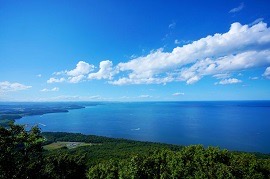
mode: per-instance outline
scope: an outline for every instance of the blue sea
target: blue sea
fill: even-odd
[[[205,146],[217,146],[231,150],[270,153],[270,101],[216,101],[214,102],[120,102],[109,102],[99,103],[96,105],[86,104],[86,108],[70,110],[68,113],[54,113],[37,116],[28,116],[16,121],[19,124],[26,124],[31,125],[38,124],[42,131],[55,131],[72,132],[95,135],[146,141],[158,142],[183,145],[198,144],[202,144]]]

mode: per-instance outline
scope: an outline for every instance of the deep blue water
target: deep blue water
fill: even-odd
[[[112,137],[131,139],[143,141],[150,141],[184,145],[197,144],[202,144],[205,146],[216,146],[233,150],[235,150],[270,153],[270,101],[234,101],[226,102],[145,102],[123,103],[105,103],[95,106],[89,106],[83,109],[70,110],[68,113],[60,113],[46,114],[42,116],[28,116],[16,121],[20,124],[30,124],[28,125],[38,124],[42,131],[55,131],[76,132]]]

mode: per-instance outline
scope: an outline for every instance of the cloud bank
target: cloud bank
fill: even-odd
[[[242,25],[237,22],[232,24],[227,33],[217,33],[200,39],[188,44],[174,48],[171,52],[164,52],[163,49],[158,49],[147,54],[149,55],[137,57],[127,62],[121,62],[115,66],[110,60],[100,61],[99,70],[93,73],[95,66],[82,61],[79,62],[74,70],[53,73],[56,75],[64,75],[60,78],[52,77],[47,82],[49,83],[65,81],[75,83],[87,80],[98,80],[105,79],[109,84],[116,85],[141,84],[164,84],[175,81],[182,81],[188,84],[194,84],[206,76],[210,76],[219,80],[222,79],[218,84],[235,84],[242,81],[232,77],[232,74],[240,71],[260,67],[266,67],[270,65],[270,31],[266,23],[260,22],[256,24],[248,25]],[[267,71],[264,76],[267,76]]]
[[[261,22],[250,27],[247,25],[242,25],[239,23],[233,23],[227,33],[221,34],[217,34],[203,38],[190,44],[174,48],[172,52],[164,52],[160,49],[147,55],[147,56],[137,58],[125,63],[121,63],[117,66],[120,72],[129,71],[131,72],[127,76],[111,82],[111,84],[121,85],[126,84],[163,83],[174,81],[185,81],[188,85],[196,82],[208,75],[214,75],[222,73],[227,73],[266,65],[270,63],[270,50],[268,50],[270,43],[270,30],[265,23]]]

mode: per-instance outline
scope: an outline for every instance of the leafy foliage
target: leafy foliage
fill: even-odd
[[[6,179],[21,178],[45,179],[102,178],[270,178],[270,156],[265,154],[260,158],[253,154],[238,152],[232,152],[214,147],[205,148],[200,145],[189,146],[185,147],[166,144],[133,141],[129,140],[108,138],[89,135],[65,133],[43,133],[42,136],[39,129],[35,127],[26,132],[22,126],[11,124],[9,128],[0,127],[0,178]],[[96,143],[97,145],[91,145],[69,149],[66,147],[54,150],[43,150],[42,145],[57,141],[84,142]]]
[[[264,161],[256,159],[255,155],[247,154],[234,154],[226,150],[222,150],[212,147],[206,149],[199,145],[194,146],[189,146],[184,148],[180,151],[174,152],[176,151],[167,150],[157,151],[149,155],[136,155],[128,159],[119,161],[109,161],[94,166],[89,169],[87,176],[89,178],[95,178],[96,176],[100,176],[100,178],[269,178],[270,176],[269,159]]]
[[[48,179],[63,179],[61,178],[70,179],[78,178],[81,179],[86,178],[85,174],[86,170],[85,160],[84,162],[85,157],[84,156],[70,155],[63,151],[61,151],[56,154],[52,155],[46,157],[44,163],[44,170],[42,174],[43,176],[41,177]]]
[[[40,134],[40,128],[34,127],[27,133],[22,126],[15,125],[11,124],[9,129],[5,129],[7,128],[0,127],[0,178],[6,178],[10,179],[15,178],[37,178],[41,175],[41,171],[43,162],[42,147],[43,138]]]

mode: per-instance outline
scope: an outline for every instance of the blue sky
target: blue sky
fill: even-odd
[[[269,0],[253,1],[193,1],[127,1],[123,0],[115,1],[104,0],[94,1],[20,1],[0,0],[0,101],[150,101],[229,100],[270,100],[270,4]]]

